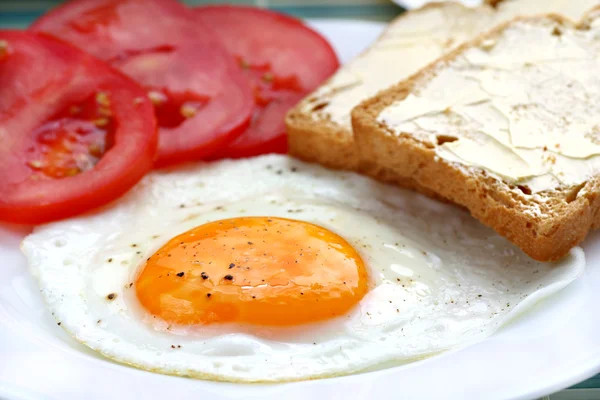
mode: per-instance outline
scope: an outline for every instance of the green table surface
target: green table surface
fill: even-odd
[[[323,2],[316,0],[297,1],[287,0],[233,0],[226,3],[243,4],[251,4],[272,9],[302,18],[336,18],[357,19],[387,22],[405,10],[390,1],[384,0],[338,0]],[[62,2],[58,0],[14,0],[10,1],[0,0],[0,28],[25,28],[34,20],[53,7]],[[544,400],[600,400],[600,374],[567,389],[544,398]],[[192,5],[215,3],[224,3],[219,1],[186,0],[185,3]]]

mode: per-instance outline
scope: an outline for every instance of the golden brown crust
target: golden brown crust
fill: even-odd
[[[314,121],[311,116],[293,109],[286,117],[286,122],[288,138],[288,151],[290,155],[305,161],[318,163],[329,168],[354,171],[361,173],[383,182],[395,184],[404,188],[410,189],[439,200],[448,202],[432,191],[422,187],[411,178],[400,176],[393,171],[382,167],[377,163],[366,160],[361,160],[356,145],[353,134],[343,127],[330,121]]]
[[[336,169],[357,170],[359,162],[358,155],[352,132],[341,126],[332,122],[324,120],[314,120],[311,116],[304,113],[297,107],[288,113],[286,120],[289,154],[295,157],[311,162],[317,162],[325,166]]]
[[[394,171],[383,168],[377,163],[373,163],[369,161],[361,161],[359,152],[357,148],[352,131],[345,127],[325,119],[316,119],[304,110],[306,99],[287,113],[286,122],[289,154],[305,161],[318,163],[329,168],[356,171],[381,181],[396,184],[405,188],[417,191],[428,196],[447,202],[442,197],[423,187],[410,178],[399,176]],[[427,4],[416,10],[405,12],[390,24],[401,23],[402,19],[419,12],[433,8],[454,7],[467,8],[462,5],[451,2],[436,2]]]
[[[331,123],[316,123],[306,119],[311,117],[300,113],[289,113],[286,119],[288,138],[289,154],[305,161],[318,163],[330,168],[355,171],[366,175],[383,182],[392,183],[405,188],[413,190],[433,198],[446,202],[447,201],[433,191],[425,188],[418,184],[411,178],[400,176],[390,169],[383,168],[380,164],[360,159],[353,135],[338,125]]]
[[[435,75],[435,71],[455,58],[468,47],[476,46],[485,40],[498,35],[512,22],[508,22],[458,48],[401,83],[364,102],[353,110],[352,119],[355,137],[362,159],[376,162],[400,176],[411,177],[421,185],[458,204],[465,206],[473,216],[513,242],[532,258],[541,261],[552,261],[564,257],[572,247],[583,241],[590,229],[600,226],[600,181],[595,179],[577,187],[543,193],[545,202],[539,202],[534,195],[489,176],[482,169],[466,168],[445,161],[436,156],[435,144],[417,140],[408,133],[397,136],[376,120],[380,112],[395,101],[404,99],[414,88]],[[567,26],[574,26],[568,19],[555,15],[545,16]],[[516,20],[540,19],[535,18],[517,18]]]

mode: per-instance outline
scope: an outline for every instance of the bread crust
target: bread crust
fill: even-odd
[[[290,155],[305,161],[318,163],[330,168],[355,171],[369,176],[380,181],[397,184],[402,187],[413,190],[442,201],[447,201],[429,189],[423,187],[410,177],[401,176],[390,170],[368,160],[361,160],[359,151],[356,144],[352,130],[326,119],[316,119],[309,113],[303,111],[307,98],[298,105],[289,111],[286,117],[286,125],[288,137],[288,151]],[[402,23],[402,20],[416,13],[434,8],[455,7],[467,9],[461,4],[450,2],[427,3],[417,10],[407,11],[394,20],[391,24]],[[366,49],[362,55],[370,50]]]
[[[448,202],[444,198],[433,191],[421,186],[412,178],[399,175],[392,170],[367,160],[361,160],[358,155],[358,150],[352,134],[332,123],[317,124],[313,122],[292,120],[299,117],[297,114],[289,114],[287,119],[289,151],[290,155],[305,161],[318,163],[327,167],[334,169],[349,170],[361,173],[383,182],[394,184],[407,189],[413,190],[441,201]]]
[[[537,20],[546,18],[559,22],[562,26],[577,27],[570,19],[557,15],[549,14],[543,17],[520,17],[499,26],[454,50],[404,81],[363,102],[352,111],[352,120],[355,137],[362,159],[377,162],[400,176],[411,177],[421,185],[458,204],[466,207],[473,216],[520,247],[526,254],[539,261],[553,261],[564,257],[570,249],[583,241],[590,229],[600,226],[600,179],[596,177],[576,187],[544,193],[546,200],[541,204],[537,204],[536,197],[519,188],[489,176],[484,170],[452,164],[436,156],[435,144],[419,140],[407,133],[397,135],[376,120],[381,111],[394,102],[404,99],[415,88],[435,75],[435,71],[447,64],[468,48],[480,45],[484,41],[500,35],[507,26],[515,21]],[[535,214],[530,211],[533,202],[543,212]],[[580,27],[585,27],[585,20]]]

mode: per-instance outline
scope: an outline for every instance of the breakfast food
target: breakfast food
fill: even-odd
[[[249,7],[213,6],[190,9],[174,0],[83,1],[73,0],[53,10],[34,23],[28,32],[3,32],[0,41],[0,100],[0,136],[10,134],[1,150],[0,179],[0,220],[28,224],[47,222],[71,216],[103,205],[125,193],[150,169],[149,164],[160,167],[201,159],[210,160],[228,157],[245,157],[287,150],[283,116],[291,106],[335,71],[339,64],[336,55],[326,40],[294,18]],[[128,79],[113,67],[135,80]],[[64,42],[79,47],[79,51]]]
[[[337,56],[327,41],[320,35],[299,20],[279,13],[254,7],[230,6],[205,6],[194,9],[197,20],[217,33],[219,37],[230,53],[234,55],[250,79],[255,97],[256,107],[251,124],[247,131],[235,140],[217,151],[211,158],[237,158],[269,153],[285,153],[287,149],[287,139],[284,121],[284,116],[289,109],[336,71],[339,66]]]
[[[341,68],[331,79],[291,110],[287,118],[289,151],[293,156],[334,168],[357,170],[384,181],[394,181],[402,186],[412,188],[431,195],[433,193],[407,176],[400,176],[392,169],[387,169],[379,163],[362,159],[352,131],[350,114],[352,109],[361,102],[417,72],[452,49],[499,24],[517,16],[556,12],[577,20],[588,10],[598,4],[598,0],[508,0],[494,2],[494,7],[487,5],[471,8],[452,2],[431,3],[421,8],[404,13],[391,23],[377,41],[361,55]]]
[[[130,79],[97,59],[67,44],[47,36],[29,32],[0,30],[0,220],[18,223],[41,223],[71,216],[102,205],[119,197],[141,179],[152,167],[157,141],[156,128],[151,105],[143,89]]]
[[[404,13],[390,24],[379,39],[361,55],[344,66],[323,85],[290,111],[286,120],[288,130],[289,150],[292,155],[308,161],[314,161],[329,167],[364,171],[369,172],[369,166],[361,164],[360,156],[353,137],[350,115],[351,110],[362,101],[415,72],[442,54],[447,50],[469,38],[488,25],[478,17],[478,13],[488,18],[493,12],[492,7],[484,7],[480,12],[457,3],[448,2],[428,5],[420,9]],[[377,176],[379,170],[375,168],[372,172]],[[405,184],[410,185],[411,181],[409,177]]]
[[[561,261],[543,263],[535,260],[460,209],[349,172],[333,171],[283,155],[253,156],[287,151],[283,117],[288,109],[339,67],[334,51],[324,38],[295,19],[252,7],[212,6],[190,9],[172,0],[70,1],[38,20],[29,31],[0,33],[0,174],[0,219],[47,224],[36,227],[20,246],[58,325],[83,344],[116,361],[155,372],[233,382],[278,382],[336,376],[410,362],[469,345],[490,336],[508,321],[576,279],[585,269],[585,256],[580,248],[561,247]],[[561,185],[583,170],[593,178],[595,140],[583,135],[576,144],[555,128],[559,123],[585,125],[595,109],[587,103],[565,108],[568,100],[594,95],[596,61],[584,51],[597,30],[592,17],[587,34],[560,17],[527,19],[497,30],[438,62],[442,84],[430,90],[426,70],[409,82],[423,80],[422,91],[405,100],[395,88],[355,110],[356,139],[350,127],[349,110],[361,100],[419,69],[446,50],[517,13],[539,8],[536,0],[520,0],[471,10],[452,3],[427,6],[396,21],[375,45],[304,102],[288,118],[292,154],[336,168],[353,169],[471,207],[461,191],[446,190],[435,183],[467,171],[489,186],[501,188],[481,195],[499,201],[516,192],[514,212],[544,211],[554,203],[537,201],[548,185]],[[593,187],[576,179],[565,210],[573,214],[594,197]],[[529,95],[541,97],[543,108],[521,108],[509,127],[498,115]],[[518,164],[537,157],[540,149],[519,148],[518,137],[527,145],[547,139],[555,160],[543,171],[547,157],[534,165]],[[441,160],[435,164],[419,163],[417,168],[448,164],[428,176],[406,168],[425,156]],[[461,131],[434,135],[419,130],[448,128],[447,115],[456,116]],[[573,6],[557,0],[543,6],[576,14],[587,0]],[[542,117],[548,135],[523,123]],[[178,166],[173,164],[222,158],[244,158]],[[571,94],[553,91],[569,78]],[[550,39],[556,47],[538,46],[537,38]],[[520,130],[523,135],[507,138],[506,127]],[[505,157],[497,163],[480,146]],[[519,182],[506,182],[506,171],[515,173]],[[388,136],[396,142],[378,155]],[[410,152],[397,144],[412,140]],[[401,136],[406,129],[416,130],[411,138]],[[474,76],[486,84],[471,84]],[[391,62],[400,66],[389,74]],[[153,166],[160,168],[141,179]],[[515,151],[501,154],[502,146]]]
[[[498,28],[453,52],[412,77],[357,107],[353,113],[355,135],[365,158],[374,160],[404,176],[411,176],[420,184],[468,208],[474,216],[515,243],[534,259],[546,261],[559,259],[584,239],[590,229],[598,225],[599,196],[598,177],[600,158],[598,138],[599,114],[597,110],[599,81],[596,72],[600,67],[596,52],[600,45],[600,9],[594,9],[578,26],[561,16],[520,19]]]
[[[100,212],[39,227],[21,245],[56,322],[79,341],[112,359],[148,370],[184,376],[241,382],[294,380],[346,374],[392,362],[399,364],[470,344],[493,333],[503,323],[575,279],[584,269],[583,251],[575,248],[561,263],[538,263],[459,209],[347,172],[337,172],[278,155],[196,165],[148,174],[132,191]]]
[[[244,132],[249,123],[254,107],[252,92],[248,82],[234,58],[230,56],[213,33],[195,20],[191,11],[176,1],[165,0],[83,1],[72,0],[49,12],[34,23],[30,29],[39,32],[44,32],[69,42],[121,70],[145,87],[154,105],[160,132],[156,165],[160,167],[186,161],[201,159],[215,152]]]

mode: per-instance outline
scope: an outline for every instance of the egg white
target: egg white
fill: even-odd
[[[577,247],[560,263],[536,263],[503,238],[484,227],[460,209],[350,173],[332,171],[283,156],[270,155],[252,159],[202,164],[149,174],[125,197],[96,213],[39,227],[21,245],[52,314],[74,338],[111,359],[152,371],[192,377],[245,382],[295,380],[340,375],[391,364],[400,364],[464,346],[489,336],[511,318],[576,279],[585,267],[583,251]],[[287,328],[257,327],[232,324],[201,326],[171,326],[147,314],[137,302],[132,284],[145,260],[171,238],[203,223],[238,216],[278,216],[316,223],[342,236],[358,250],[368,266],[372,289],[349,314],[323,323]]]

